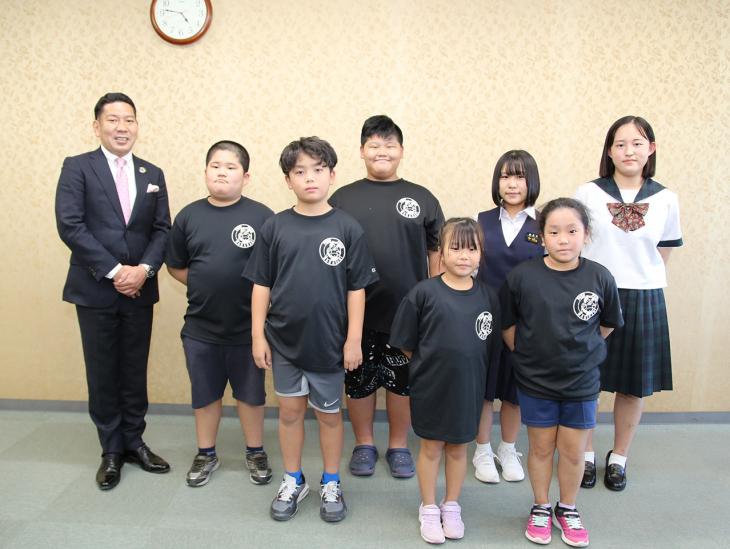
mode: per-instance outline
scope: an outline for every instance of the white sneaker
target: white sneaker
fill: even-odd
[[[479,481],[487,483],[500,483],[500,477],[495,464],[495,454],[490,450],[482,452],[475,452],[472,462],[475,468],[475,476]]]
[[[517,452],[515,447],[513,446],[509,448],[500,443],[495,456],[495,460],[501,466],[503,479],[509,482],[513,482],[522,481],[525,477],[524,471],[520,461],[521,453]]]

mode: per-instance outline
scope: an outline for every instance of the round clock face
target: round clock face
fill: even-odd
[[[153,26],[158,34],[167,41],[176,44],[187,44],[199,39],[208,30],[212,13],[211,0],[153,0],[150,9],[150,15]]]

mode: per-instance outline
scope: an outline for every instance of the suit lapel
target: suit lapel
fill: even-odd
[[[101,186],[108,198],[114,210],[124,225],[124,218],[118,194],[113,176],[106,158],[100,148],[91,153],[90,165],[97,176]]]
[[[135,184],[137,191],[135,201],[133,205],[129,222],[131,224],[134,220],[138,211],[138,206],[141,206],[142,201],[146,199],[147,183],[147,169],[144,164],[140,159],[133,155],[133,161]],[[141,168],[145,170],[144,172],[140,171]]]

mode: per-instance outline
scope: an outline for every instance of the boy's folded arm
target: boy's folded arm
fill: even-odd
[[[516,324],[502,330],[502,334],[504,342],[510,351],[514,351],[515,346],[515,342]]]

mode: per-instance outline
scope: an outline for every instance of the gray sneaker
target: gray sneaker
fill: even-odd
[[[320,510],[320,515],[323,520],[327,522],[338,522],[344,519],[347,513],[347,507],[342,494],[341,486],[339,481],[332,481],[320,485],[320,495],[321,499]]]
[[[292,476],[285,474],[278,491],[277,496],[273,499],[270,510],[270,514],[273,519],[279,521],[285,521],[291,519],[296,513],[298,509],[298,504],[309,494],[309,488],[303,476],[301,485],[297,485],[295,480]]]
[[[272,478],[272,472],[268,462],[268,457],[265,451],[258,451],[256,452],[246,453],[246,464],[250,474],[250,481],[255,484],[260,485],[268,484]]]
[[[186,479],[188,486],[195,487],[203,486],[209,482],[212,472],[218,469],[220,465],[220,462],[216,456],[211,456],[200,454],[195,456],[192,466],[188,472]]]

